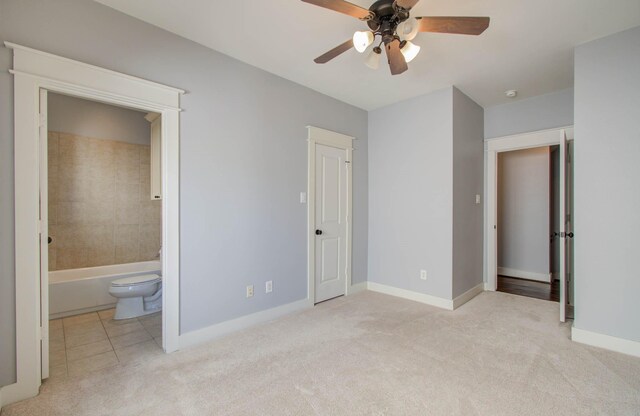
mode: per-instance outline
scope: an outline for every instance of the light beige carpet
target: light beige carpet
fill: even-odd
[[[1,416],[29,415],[405,415],[640,415],[640,359],[584,346],[569,341],[569,326],[557,323],[557,304],[500,293],[483,293],[453,313],[417,303],[369,292],[320,304],[312,309],[193,348],[168,355],[154,356],[136,366],[114,367],[83,378],[53,380],[44,384],[38,397],[5,408]]]

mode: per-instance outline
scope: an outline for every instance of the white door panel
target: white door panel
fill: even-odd
[[[347,177],[346,154],[345,150],[319,144],[316,144],[315,225],[316,233],[315,252],[315,302],[319,302],[345,294],[346,272],[347,204]]]

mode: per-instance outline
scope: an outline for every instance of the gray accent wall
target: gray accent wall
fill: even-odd
[[[453,92],[453,249],[453,299],[483,282],[483,194],[484,150],[483,143],[484,109],[460,91],[454,87]],[[480,195],[480,203],[476,204],[476,195]]]
[[[353,283],[364,282],[367,276],[367,171],[367,112],[248,65],[97,3],[80,0],[0,0],[0,40],[12,42],[187,90],[181,101],[180,142],[181,269],[180,304],[182,333],[306,298],[307,289],[306,228],[306,205],[299,203],[299,192],[307,190],[307,124],[354,136],[353,171],[354,188],[353,209]],[[0,384],[10,384],[15,378],[13,215],[12,77],[6,72],[11,64],[11,51],[0,47],[0,193],[0,249]],[[253,298],[245,299],[245,286],[252,283],[258,288]],[[273,280],[273,293],[266,294],[261,290],[266,280]]]
[[[141,145],[150,145],[150,123],[144,118],[147,113],[79,98],[53,93],[48,93],[48,131],[67,133],[84,137],[119,141]]]
[[[451,300],[453,191],[452,162],[453,157],[452,134],[452,88],[448,88],[369,112],[369,281]],[[420,279],[420,269],[426,269],[428,277],[426,281]]]
[[[569,126],[573,125],[574,120],[573,101],[573,88],[572,88],[524,99],[505,104],[485,108],[484,117],[484,138],[492,138],[542,130]]]
[[[369,281],[447,299],[452,299],[482,282],[482,204],[475,204],[475,194],[482,195],[483,181],[483,109],[454,87],[445,89],[369,112]],[[420,269],[427,270],[427,281],[420,279]]]
[[[575,52],[575,142],[574,146],[575,256],[575,327],[581,329],[640,342],[640,270],[638,264],[640,225],[640,195],[639,191],[640,161],[640,26],[626,31],[579,46]]]

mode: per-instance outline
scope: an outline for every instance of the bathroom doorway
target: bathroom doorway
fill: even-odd
[[[47,345],[43,345],[42,378],[78,377],[110,367],[140,362],[162,352],[162,256],[161,117],[159,113],[142,111],[52,92],[42,91],[41,108],[45,112],[46,138],[41,145],[41,154],[47,154],[46,170],[41,171],[41,201],[42,220],[46,219],[48,234],[43,234],[41,261],[48,291],[48,300],[43,299],[43,309],[48,310],[49,328]],[[123,292],[128,298],[119,298]],[[48,347],[48,360],[44,353]]]
[[[3,401],[10,403],[37,395],[43,378],[48,377],[44,363],[49,357],[48,259],[41,258],[48,254],[47,241],[47,210],[42,210],[40,189],[41,177],[47,175],[47,122],[46,99],[41,100],[42,95],[53,92],[119,106],[161,114],[162,132],[162,288],[162,344],[165,352],[174,352],[180,347],[180,267],[179,262],[180,240],[179,171],[180,117],[180,97],[185,94],[183,90],[19,45],[5,42],[5,46],[12,51],[13,63],[9,72],[13,75],[14,121],[15,250],[16,348],[21,353],[16,356],[16,383],[3,388]],[[42,196],[45,200],[48,195],[44,191]]]

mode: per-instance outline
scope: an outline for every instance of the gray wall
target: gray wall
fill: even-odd
[[[450,299],[452,288],[452,200],[453,185],[452,168],[452,87],[405,101],[373,111],[369,113],[369,281]],[[420,269],[426,269],[428,274],[427,282],[420,279]]]
[[[78,98],[52,93],[48,93],[48,130],[73,134],[79,136],[102,139],[114,140],[143,145],[150,145],[150,124],[144,117],[147,113]]]
[[[546,274],[550,273],[549,254],[550,204],[550,147],[537,148],[498,153],[498,267],[514,269],[519,271]]]
[[[483,282],[483,207],[482,203],[484,162],[483,137],[484,109],[454,87],[453,92],[453,297],[458,296],[477,285]],[[481,195],[481,204],[475,204],[475,195]]]
[[[492,107],[485,108],[484,121],[485,138],[491,138],[573,125],[573,88],[563,90]]]
[[[638,264],[640,225],[640,195],[639,191],[640,161],[640,26],[620,33],[579,46],[575,53],[575,172],[575,326],[582,329],[640,342],[640,274]]]
[[[181,100],[181,215],[181,332],[187,332],[241,316],[305,298],[307,286],[306,271],[306,206],[299,203],[299,192],[307,189],[307,147],[305,126],[314,125],[357,137],[353,158],[354,201],[353,283],[365,281],[367,276],[367,112],[250,66],[94,2],[79,0],[38,1],[34,0],[0,0],[0,38],[59,55],[184,89],[189,92]],[[0,347],[0,385],[14,380],[14,329],[13,219],[11,198],[2,198],[1,235]],[[11,51],[0,48],[0,147],[1,195],[12,195],[12,79],[7,73],[11,60]],[[267,295],[258,290],[253,298],[245,299],[245,286],[253,282],[259,289],[266,280],[274,280],[274,292]]]

